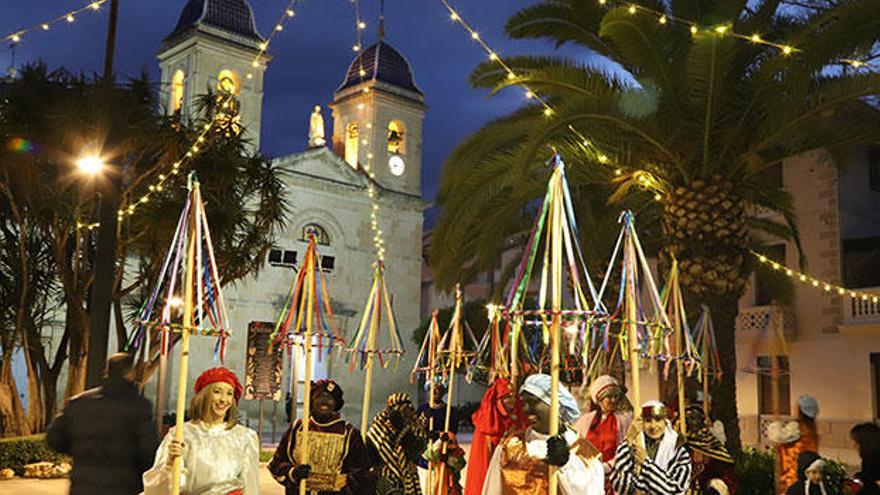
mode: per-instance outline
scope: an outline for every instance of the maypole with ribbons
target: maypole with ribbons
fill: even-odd
[[[349,371],[353,371],[356,365],[361,367],[366,372],[362,412],[361,433],[366,438],[368,423],[373,370],[376,360],[383,369],[392,366],[396,369],[404,352],[385,280],[385,267],[383,261],[379,260],[374,264],[373,281],[369,297],[367,301],[358,331],[351,341],[348,349]],[[382,341],[382,329],[383,321],[387,326],[387,342]]]
[[[695,347],[699,350],[701,363],[700,374],[700,378],[702,383],[703,397],[703,410],[705,418],[710,418],[710,402],[709,397],[710,379],[714,378],[716,381],[720,381],[722,372],[717,347],[716,339],[710,311],[709,307],[705,303],[702,307],[702,311],[694,329],[694,337]]]
[[[525,347],[527,358],[534,362],[537,345],[532,341],[531,345],[524,341],[522,334],[530,329],[540,329],[542,352],[537,365],[543,367],[548,347],[550,352],[551,399],[550,436],[556,435],[560,432],[558,392],[559,388],[561,355],[564,349],[570,354],[579,353],[583,365],[588,365],[589,354],[583,344],[589,340],[593,324],[605,317],[606,311],[588,273],[582,252],[571,196],[565,175],[565,166],[557,153],[551,160],[552,172],[539,214],[536,219],[501,315],[510,330],[508,341],[510,375],[513,382],[520,373],[519,348]],[[541,263],[537,308],[525,308],[525,295],[532,282],[532,273],[538,260],[539,244],[544,245]],[[559,486],[555,466],[550,466],[549,494],[556,495]],[[574,309],[563,309],[563,289],[566,285],[572,290],[569,299],[574,303]],[[562,338],[568,338],[569,346],[562,346]]]
[[[328,285],[321,269],[321,259],[317,249],[315,234],[310,234],[308,245],[301,267],[291,286],[287,299],[271,336],[272,345],[287,345],[290,352],[295,352],[294,346],[301,345],[303,350],[305,364],[304,383],[301,455],[300,464],[309,464],[311,456],[309,438],[311,405],[310,400],[312,373],[312,347],[318,347],[319,361],[325,350],[328,355],[334,348],[342,347],[345,342],[335,324],[331,304]],[[307,491],[307,478],[300,481],[300,494],[305,495]],[[295,407],[297,397],[291,397]]]
[[[685,375],[690,376],[695,367],[700,368],[700,359],[692,340],[685,307],[680,285],[678,261],[673,257],[666,287],[663,294],[663,303],[666,310],[666,316],[672,327],[672,335],[667,337],[665,344],[667,359],[664,368],[664,379],[668,377],[670,367],[674,362],[676,370],[678,403],[680,430],[683,435],[687,436],[687,426],[684,418],[686,402],[685,397]],[[697,374],[702,374],[701,369]],[[674,340],[670,343],[670,338]]]
[[[215,348],[215,359],[224,360],[229,329],[228,318],[220,284],[220,279],[198,181],[191,173],[188,182],[189,195],[183,209],[170,247],[151,295],[141,311],[138,320],[138,327],[126,344],[126,350],[137,349],[144,345],[148,331],[154,330],[160,340],[160,388],[159,405],[164,392],[161,388],[173,334],[180,333],[181,350],[178,374],[175,433],[175,440],[182,443],[186,400],[188,365],[191,334],[218,336]],[[172,469],[172,495],[179,495],[182,458],[176,457]],[[182,306],[182,318],[179,323],[173,323],[173,309]]]

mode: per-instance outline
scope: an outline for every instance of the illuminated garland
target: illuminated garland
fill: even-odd
[[[367,192],[371,202],[370,223],[377,260],[381,263],[384,259],[385,249],[382,231],[379,227],[378,218],[379,207],[376,186],[376,176],[372,166],[373,152],[367,151],[367,162],[363,167],[368,177],[367,186]],[[360,52],[363,46],[363,32],[367,26],[361,16],[359,0],[353,0],[355,12],[355,43],[352,48],[354,52]],[[362,85],[366,74],[363,64],[363,59],[359,54],[357,59],[359,64],[358,72]],[[370,88],[365,84],[361,91],[364,95],[370,93]],[[372,130],[372,124],[364,118],[366,130]],[[365,138],[360,141],[364,147],[369,146],[369,140]],[[357,107],[359,111],[365,112],[365,105],[361,103]]]
[[[792,269],[771,259],[766,256],[755,251],[750,251],[762,264],[769,265],[773,270],[782,272],[790,278],[795,279],[807,285],[824,290],[826,292],[835,292],[839,295],[871,302],[876,303],[880,302],[880,294],[852,290],[835,284],[829,283],[806,274]]]
[[[219,122],[225,122],[230,116],[222,111],[215,114],[210,122],[206,123],[196,139],[191,144],[184,155],[172,163],[171,169],[165,173],[160,173],[153,184],[148,187],[148,191],[137,200],[121,206],[117,212],[117,218],[120,222],[127,216],[132,216],[140,205],[148,203],[153,195],[162,191],[173,177],[180,174],[181,167],[191,160],[198,153],[203,152],[208,143],[207,136]],[[295,13],[292,7],[298,0],[289,0],[284,12],[268,37],[259,44],[259,49],[250,66],[260,68],[261,59],[265,54],[271,42],[278,33],[283,31],[285,22],[294,17]],[[221,109],[229,108],[234,97],[231,93],[221,105]],[[97,223],[85,224],[77,222],[78,229],[88,227],[90,230],[100,225]],[[246,79],[253,79],[253,73],[246,73]]]
[[[78,14],[88,11],[98,11],[102,5],[109,0],[96,0],[91,2],[87,5],[71,11],[41,23],[17,30],[1,38],[0,42],[10,42],[13,44],[17,44],[21,42],[25,34],[37,31],[48,31],[54,25],[60,23],[65,23],[69,24],[74,22]]]

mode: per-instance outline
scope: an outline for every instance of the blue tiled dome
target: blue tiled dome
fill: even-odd
[[[422,93],[415,83],[410,65],[406,59],[395,49],[383,40],[363,50],[353,61],[348,69],[345,79],[336,91],[352,87],[369,80],[381,81],[422,95]],[[366,73],[362,78],[359,73],[362,67]]]
[[[255,40],[261,41],[262,39],[256,29],[253,12],[251,7],[247,0],[188,0],[182,11],[176,26],[168,38],[175,36],[199,25],[205,25]]]

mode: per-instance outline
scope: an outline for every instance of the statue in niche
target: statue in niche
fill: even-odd
[[[316,104],[310,118],[309,141],[309,147],[313,148],[325,146],[326,142],[325,138],[324,121],[321,112],[321,106]]]

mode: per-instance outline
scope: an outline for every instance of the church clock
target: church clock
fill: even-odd
[[[402,157],[398,155],[392,155],[389,159],[388,163],[390,171],[393,175],[398,177],[402,176],[405,170],[405,163]]]

